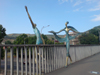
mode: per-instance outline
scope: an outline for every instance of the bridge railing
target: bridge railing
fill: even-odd
[[[65,45],[0,45],[0,72],[1,70],[4,74],[5,75],[43,75],[44,73],[48,73],[62,67],[64,67],[66,59],[66,49]],[[4,50],[4,58],[2,61],[1,58],[1,50]]]
[[[0,73],[3,73],[5,75],[42,75],[46,73],[48,73],[57,69],[64,67],[66,62],[66,46],[64,45],[0,45]],[[100,52],[100,45],[78,45],[76,46],[71,46],[70,49],[70,54],[72,59],[72,63],[73,63],[80,60],[93,55]],[[2,59],[1,60],[2,56],[1,57],[3,51],[4,51],[4,58]],[[68,61],[68,65],[70,63],[69,59]]]

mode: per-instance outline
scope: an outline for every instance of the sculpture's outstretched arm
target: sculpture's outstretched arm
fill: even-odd
[[[56,34],[61,32],[65,30],[63,29],[58,32],[50,31],[48,32],[55,34]]]
[[[59,33],[65,30],[66,29],[62,29],[58,32],[55,33]]]
[[[30,20],[33,27],[34,29],[36,26],[33,22],[28,12],[27,6],[25,6],[26,11]]]
[[[65,42],[66,38],[65,36],[65,38],[61,38],[57,35],[55,34],[58,32],[50,31],[49,32],[49,33],[53,33],[56,39],[60,42]]]

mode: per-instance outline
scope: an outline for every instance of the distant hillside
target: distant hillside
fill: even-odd
[[[97,26],[85,32],[87,33],[91,33],[92,30],[99,31],[100,33],[100,25],[98,26]]]
[[[21,34],[7,34],[7,37],[6,35],[3,41],[3,42],[8,41],[8,40],[12,42],[20,35],[23,35]],[[54,35],[45,35],[49,38],[47,39],[51,39],[54,38]],[[36,36],[35,35],[35,34],[26,34],[30,37]],[[64,35],[59,35],[59,37],[64,37]]]
[[[100,30],[100,25],[93,28],[94,29]]]
[[[7,36],[5,36],[5,39],[16,39],[19,35],[23,35],[21,34],[7,34]],[[34,36],[34,34],[26,34],[29,36]]]
[[[16,39],[16,37],[20,36],[18,35],[23,35],[21,34],[7,34],[7,36],[5,36],[5,39]],[[54,35],[46,35],[49,39],[54,38]],[[36,36],[35,35],[35,34],[26,34],[30,37]],[[59,35],[59,37],[63,37],[63,35]]]
[[[22,34],[7,34],[7,37],[6,35],[3,41],[4,42],[8,40],[12,42],[20,35]],[[91,33],[91,31],[96,31],[96,32],[100,31],[100,25],[98,26],[97,26],[85,32],[86,33]],[[54,38],[54,35],[45,35],[50,39]],[[27,34],[29,37],[34,36],[36,35],[34,34]],[[59,37],[64,37],[64,35],[59,35]],[[98,33],[97,32],[97,34],[98,34]]]

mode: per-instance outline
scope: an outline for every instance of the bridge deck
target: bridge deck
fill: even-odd
[[[66,68],[63,68],[59,69],[45,75],[97,75],[95,74],[100,75],[100,53],[97,54],[92,56],[84,59],[75,63],[74,63],[70,65]],[[92,72],[91,73],[91,71],[92,71]]]

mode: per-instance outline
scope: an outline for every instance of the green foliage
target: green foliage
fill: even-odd
[[[97,36],[99,36],[98,32],[100,31],[100,30],[99,30],[95,28],[93,29],[92,29],[88,32]]]
[[[47,36],[43,34],[42,35],[42,36],[44,40],[48,40]]]
[[[9,45],[14,44],[12,42],[8,40],[9,41],[5,41],[5,44],[11,44]],[[10,48],[8,46],[7,51],[10,52]]]
[[[5,41],[5,44],[12,44],[12,42],[8,40],[9,41]]]
[[[65,43],[56,43],[54,44],[58,44],[61,45]]]
[[[24,44],[25,43],[25,44],[36,44],[36,36],[30,37],[27,36],[26,34],[23,34],[17,37],[16,40],[14,41],[14,44]],[[42,36],[45,42],[45,44],[54,44],[54,41],[48,39],[46,35],[42,34]],[[16,47],[13,48],[14,49],[14,55],[16,56]],[[62,43],[55,43],[55,44],[62,44]],[[27,50],[28,52],[27,52],[28,54],[27,54],[29,56],[29,53],[28,52],[30,52]],[[21,52],[19,52],[19,56]],[[19,51],[20,51],[20,48],[19,48]],[[24,48],[23,49],[24,50]],[[28,49],[28,48],[27,49]],[[20,56],[19,57],[20,57]]]
[[[21,34],[23,35],[18,36],[14,42],[14,44],[24,44],[26,40],[27,37],[29,37],[25,34]]]
[[[6,37],[6,32],[5,34],[6,29],[2,27],[4,26],[0,25],[0,43],[1,43],[4,37],[5,35]]]
[[[42,36],[45,42],[45,44],[54,44],[54,42],[48,39],[46,35],[42,34]]]
[[[99,38],[100,26],[96,26],[98,27],[95,27],[87,32],[90,32],[86,34],[82,34],[82,35],[79,39],[81,44],[99,44]]]
[[[42,34],[42,36],[45,42],[45,44],[54,44],[54,38],[51,39],[53,40],[49,40],[46,35]],[[57,43],[56,41],[55,44],[64,44],[62,43],[57,42],[59,43]]]
[[[32,37],[30,37],[26,38],[26,40],[27,42],[25,43],[30,44],[36,44],[36,36]]]
[[[95,35],[91,34],[87,33],[89,34],[82,34],[79,38],[81,44],[98,44],[98,37]]]
[[[36,36],[30,37],[29,37],[25,34],[21,34],[23,35],[18,36],[14,42],[14,44],[25,44],[23,43],[28,44],[36,44]],[[45,44],[54,44],[54,40],[53,42],[53,40],[49,40],[46,35],[42,34],[42,36],[45,42]],[[62,43],[55,43],[56,44],[64,44]]]

